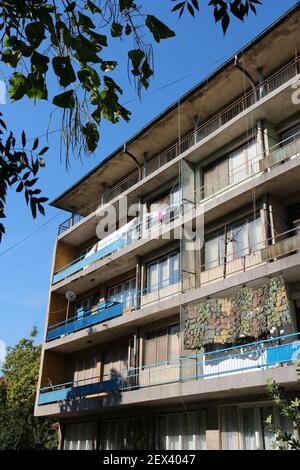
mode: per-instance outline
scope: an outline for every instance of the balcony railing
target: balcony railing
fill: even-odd
[[[99,303],[97,307],[90,310],[79,316],[78,315],[65,320],[48,328],[47,333],[46,341],[50,341],[69,334],[92,326],[122,315],[123,311],[123,304],[117,302],[105,301]]]
[[[58,385],[49,385],[40,389],[38,405],[43,405],[52,403],[68,401],[77,398],[82,398],[101,393],[101,394],[105,393],[110,394],[120,389],[121,384],[119,378],[112,378],[109,380],[100,381],[99,377],[77,382],[70,382]]]
[[[98,378],[89,379],[81,382],[63,384],[41,387],[38,401],[39,405],[74,399],[78,397],[82,398],[99,393],[111,393],[117,391],[122,392],[171,383],[177,383],[221,377],[234,374],[248,373],[252,371],[259,371],[290,364],[298,359],[300,355],[300,349],[299,332],[287,335],[281,336],[264,340],[217,350],[209,353],[195,354],[185,357],[181,357],[166,362],[142,366],[138,368],[131,368],[121,372],[112,370],[110,380],[102,380]]]
[[[76,215],[73,215],[59,226],[59,235],[72,226],[82,218],[90,214],[103,205],[110,202],[156,171],[178,156],[190,149],[195,145],[209,136],[226,124],[248,109],[261,99],[277,89],[282,85],[298,75],[299,71],[299,63],[300,59],[295,59],[269,77],[255,88],[218,113],[203,125],[188,134],[176,143],[153,159],[144,167],[137,170],[112,188],[108,189],[98,198],[89,204],[81,208]]]
[[[122,315],[125,309],[136,310],[153,303],[167,298],[180,293],[181,289],[180,274],[178,272],[169,278],[149,287],[131,292],[128,299],[124,298],[124,303],[109,300],[101,302],[96,306],[85,311],[79,315],[69,318],[48,328],[46,339],[47,342],[95,325]]]
[[[153,212],[144,216],[142,221],[137,218],[122,227],[114,233],[101,241],[93,245],[87,253],[69,263],[54,273],[53,278],[53,284],[54,284],[85,268],[94,262],[104,258],[121,249],[131,245],[141,238],[150,239],[153,234],[157,237],[159,230],[162,226],[174,222],[180,215],[180,206],[168,206],[161,211],[157,211],[155,218]]]
[[[221,279],[227,278],[233,275],[244,272],[264,264],[275,261],[289,255],[300,252],[300,227],[296,227],[290,230],[259,242],[257,244],[240,249],[240,255],[236,256],[229,254],[225,257],[216,259],[202,265],[200,269],[193,275],[186,276],[182,290],[190,290]]]
[[[235,171],[228,171],[228,185],[223,185],[217,184],[214,186],[203,185],[200,189],[201,203],[202,203],[214,198],[230,189],[232,189],[244,183],[250,179],[254,178],[262,174],[262,172],[270,170],[279,165],[294,158],[300,154],[300,133],[298,132],[293,136],[283,140],[269,149],[268,155],[258,154],[246,163],[243,163],[235,168]]]

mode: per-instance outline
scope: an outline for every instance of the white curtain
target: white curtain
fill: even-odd
[[[64,450],[93,450],[94,448],[95,432],[95,428],[94,423],[82,423],[78,424],[67,425],[65,428]]]

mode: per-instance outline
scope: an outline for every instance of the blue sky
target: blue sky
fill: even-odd
[[[117,57],[121,65],[113,77],[124,87],[123,103],[133,100],[128,106],[132,113],[131,122],[114,125],[103,122],[101,128],[101,144],[94,157],[85,157],[82,164],[75,156],[72,161],[72,168],[67,173],[60,159],[59,133],[49,135],[50,150],[46,155],[46,169],[41,171],[39,186],[47,197],[54,198],[88,171],[170,104],[216,68],[237,50],[248,42],[297,2],[293,0],[264,0],[264,6],[258,9],[258,17],[250,16],[244,24],[234,20],[224,39],[220,26],[214,23],[211,9],[205,6],[208,0],[199,1],[203,6],[200,14],[194,19],[187,15],[178,20],[176,14],[169,14],[170,1],[144,0],[147,9],[162,19],[177,32],[177,37],[154,46],[155,64],[155,75],[149,91],[145,93],[141,102],[136,97],[134,87],[128,82],[127,69],[127,62],[122,55],[125,45],[115,39],[109,59]],[[50,207],[46,207],[46,218],[40,217],[33,221],[22,197],[16,195],[10,190],[7,205],[6,234],[0,246],[0,342],[4,341],[8,345],[12,345],[22,337],[29,335],[33,325],[38,327],[39,334],[37,340],[41,340],[44,326],[52,253],[58,225],[68,215]],[[48,126],[49,115],[53,108],[52,103],[40,102],[36,105],[27,99],[19,103],[10,103],[0,106],[8,125],[18,136],[24,128],[29,139],[44,133]],[[5,253],[12,246],[42,226],[45,222],[49,222],[33,236],[23,243]],[[50,125],[50,131],[60,127],[59,112],[53,115]],[[46,137],[41,140],[46,146]],[[181,78],[174,84],[169,83]]]

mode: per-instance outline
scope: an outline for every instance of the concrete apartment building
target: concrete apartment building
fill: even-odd
[[[300,8],[298,4],[217,70],[166,110],[54,201],[51,205],[71,213],[70,218],[60,226],[54,253],[35,415],[59,418],[62,449],[157,449],[161,450],[232,449],[271,449],[273,437],[264,422],[272,414],[274,425],[289,431],[290,427],[272,404],[266,390],[267,379],[271,378],[284,387],[291,396],[297,392],[297,377],[294,362],[300,352],[300,206]],[[118,219],[114,230],[99,237],[99,226],[115,209]],[[124,216],[124,203],[135,209]]]

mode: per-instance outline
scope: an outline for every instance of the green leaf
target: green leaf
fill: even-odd
[[[101,70],[105,72],[113,71],[117,65],[117,62],[115,61],[102,61],[101,66]]]
[[[59,78],[59,82],[61,86],[66,87],[71,84],[71,83],[76,81],[76,76],[69,56],[59,56],[53,58],[52,63],[53,69],[55,73]]]
[[[132,74],[136,76],[140,75],[141,72],[140,71],[141,62],[142,62],[145,56],[145,54],[142,50],[138,49],[133,49],[135,50],[131,50],[128,52],[128,56],[132,63],[133,67],[132,71],[131,69]]]
[[[37,70],[42,73],[46,73],[48,71],[48,67],[49,59],[48,57],[39,53],[35,51],[32,54],[31,59],[31,63],[34,67]]]
[[[73,90],[69,90],[65,92],[55,96],[52,101],[54,105],[58,106],[58,107],[66,109],[70,109],[74,107],[75,105],[75,101],[74,92]]]
[[[146,26],[148,27],[152,34],[155,40],[155,41],[159,43],[161,39],[167,39],[175,36],[175,32],[171,30],[171,29],[159,20],[154,16],[152,15],[147,15],[145,22]]]
[[[18,51],[14,51],[10,49],[5,49],[2,53],[2,60],[6,65],[11,67],[16,68],[21,57],[21,55]]]
[[[47,100],[48,98],[48,93],[45,80],[39,73],[32,73],[28,75],[28,89],[26,93],[29,98],[34,99],[42,99]]]
[[[118,23],[114,21],[112,24],[111,29],[111,36],[114,37],[118,37],[122,36],[123,27],[122,24]]]
[[[97,128],[96,124],[89,122],[84,126],[82,126],[82,133],[85,138],[86,146],[87,150],[92,153],[96,150],[100,136]]]
[[[33,48],[37,48],[45,38],[45,29],[44,25],[40,22],[32,22],[27,25],[25,29],[25,33],[28,40],[30,44]]]
[[[47,147],[45,147],[37,154],[40,156],[44,155],[49,149],[49,147],[45,146]]]
[[[83,30],[88,31],[89,29],[93,29],[96,27],[91,19],[91,18],[79,12],[78,15],[78,22],[80,26],[81,26]]]
[[[107,40],[107,36],[105,35],[100,34],[93,31],[89,31],[89,35],[95,40],[96,44],[99,44],[100,46],[107,47],[108,45]]]
[[[127,10],[133,7],[134,5],[134,4],[133,0],[119,0],[119,5],[121,13],[122,12],[125,10]]]
[[[81,83],[83,88],[89,91],[96,87],[97,89],[100,85],[100,78],[96,70],[90,66],[86,66],[77,72],[77,74],[78,78]]]
[[[9,95],[11,99],[16,101],[21,99],[27,92],[29,87],[27,78],[22,74],[20,72],[16,72],[10,77],[9,82],[10,84]]]

